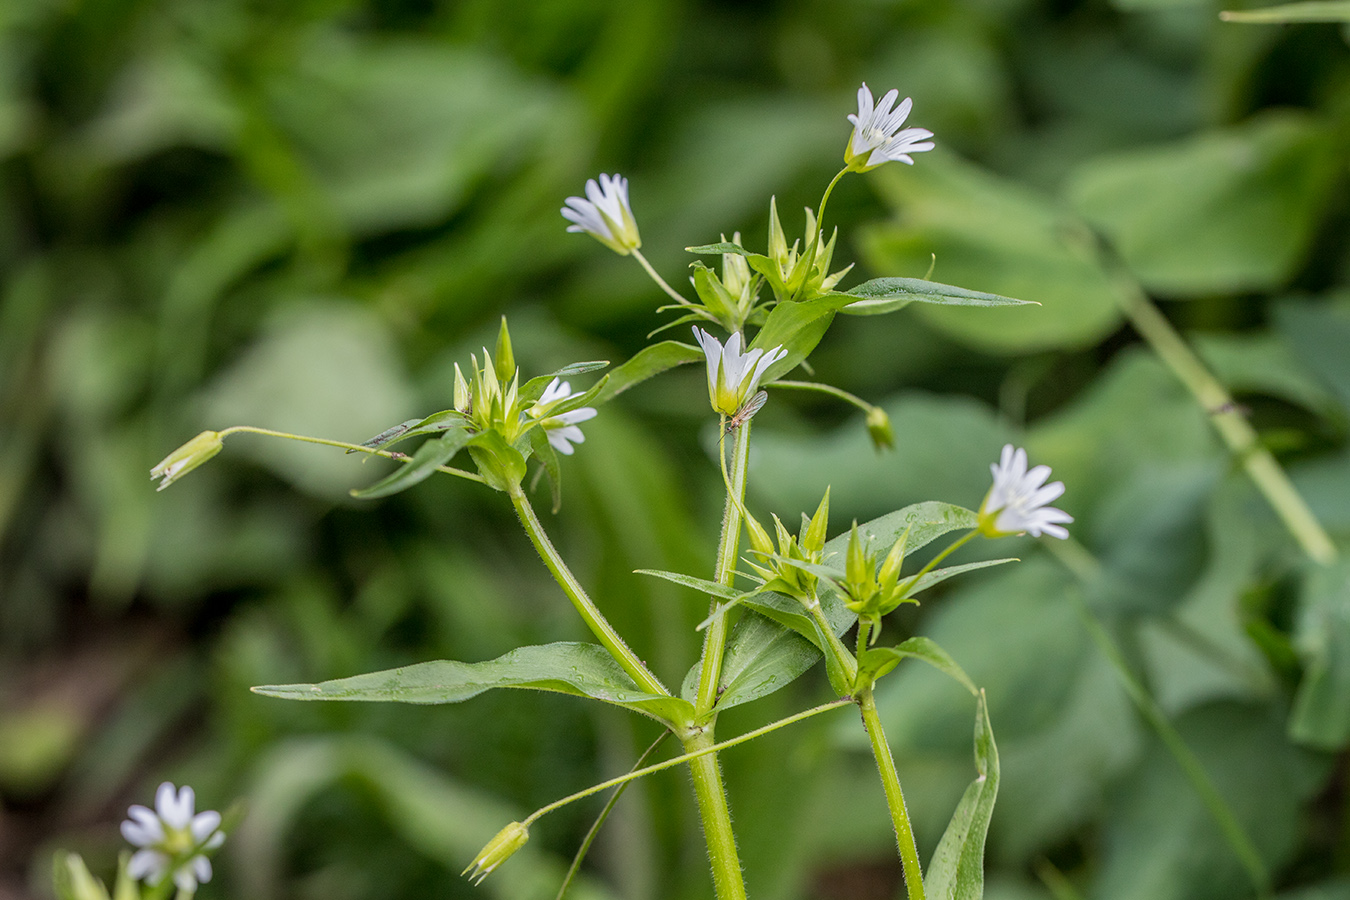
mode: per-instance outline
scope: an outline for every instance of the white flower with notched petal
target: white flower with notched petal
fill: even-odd
[[[706,357],[709,393],[713,410],[733,417],[755,391],[760,380],[771,365],[788,354],[780,345],[766,352],[760,348],[742,352],[742,335],[738,332],[731,334],[725,347],[713,336],[695,326],[694,334]]]
[[[194,893],[198,884],[209,881],[212,875],[211,864],[205,853],[220,847],[226,836],[220,831],[221,815],[213,810],[194,814],[195,796],[192,788],[187,785],[176,791],[171,783],[165,782],[157,790],[155,811],[140,805],[132,805],[128,811],[129,818],[121,823],[121,832],[127,841],[138,849],[129,861],[127,871],[131,878],[157,884],[170,874],[179,890]]]
[[[597,416],[597,410],[590,407],[583,407],[556,415],[550,415],[549,410],[577,394],[570,390],[570,384],[554,378],[546,388],[535,405],[530,408],[529,413],[533,418],[540,419],[548,440],[557,452],[567,455],[574,454],[573,443],[581,444],[586,439],[577,424]]]
[[[627,179],[617,174],[613,176],[601,174],[598,183],[593,179],[586,181],[586,198],[573,196],[566,199],[566,206],[560,210],[563,217],[574,223],[567,228],[568,232],[587,232],[623,256],[642,246],[639,232],[629,204]]]
[[[932,132],[922,128],[901,129],[912,108],[912,99],[906,98],[892,110],[899,93],[893,89],[885,94],[874,107],[872,93],[864,82],[858,92],[858,113],[847,117],[855,126],[845,152],[845,163],[849,169],[864,172],[890,161],[897,161],[912,165],[914,161],[909,154],[931,150],[936,145],[928,139],[934,136]]]
[[[979,511],[979,529],[988,537],[998,537],[1026,532],[1038,537],[1043,533],[1064,540],[1070,535],[1059,523],[1070,523],[1074,520],[1068,513],[1047,505],[1062,495],[1066,489],[1062,482],[1044,483],[1051,473],[1050,467],[1041,464],[1029,470],[1026,451],[1009,444],[1003,447],[999,464],[991,465],[993,484]]]

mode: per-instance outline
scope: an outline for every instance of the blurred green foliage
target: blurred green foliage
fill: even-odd
[[[738,231],[760,244],[772,192],[791,232],[839,163],[858,82],[915,97],[914,123],[936,131],[939,151],[842,183],[830,208],[855,277],[932,275],[937,281],[1042,302],[1042,307],[977,311],[917,308],[879,319],[840,319],[813,359],[820,377],[886,406],[897,449],[877,456],[859,419],[810,396],[779,392],[757,419],[751,505],[795,520],[831,482],[835,529],[921,499],[977,506],[999,445],[1017,439],[1067,484],[1075,534],[1101,565],[1085,581],[1028,541],[1015,552],[1026,561],[956,582],[898,623],[934,636],[986,690],[1004,764],[987,865],[989,898],[1200,899],[1251,896],[1239,862],[1080,625],[1080,601],[1103,620],[1250,834],[1287,900],[1350,897],[1350,587],[1343,567],[1314,572],[1222,449],[1205,414],[1122,322],[1091,237],[1100,234],[1218,373],[1343,548],[1350,542],[1350,203],[1350,51],[1336,25],[1224,25],[1208,0],[623,0],[307,0],[13,0],[0,4],[0,894],[40,897],[58,844],[111,872],[119,816],[165,778],[192,783],[207,807],[244,796],[252,810],[202,897],[469,897],[458,871],[505,821],[630,765],[655,727],[574,699],[513,692],[447,708],[285,703],[248,694],[248,685],[323,680],[426,659],[488,660],[519,644],[580,638],[581,629],[497,497],[447,478],[366,506],[345,493],[382,475],[381,465],[322,449],[235,436],[223,455],[162,495],[146,479],[151,464],[202,428],[247,423],[355,441],[449,403],[451,364],[490,342],[498,315],[509,313],[518,357],[532,375],[578,359],[625,360],[644,345],[662,299],[635,266],[564,230],[558,206],[600,170],[626,173],[650,259],[673,283],[690,260],[680,249]],[[695,657],[702,599],[632,569],[702,570],[711,560],[720,490],[710,463],[701,371],[667,374],[607,405],[566,467],[563,510],[549,528],[614,623],[669,684]],[[759,898],[889,897],[899,883],[890,829],[857,723],[841,715],[729,751],[724,758],[751,891]],[[576,896],[671,900],[710,894],[688,785],[677,773],[637,786],[616,809]],[[970,700],[918,665],[879,692],[926,859],[970,776]],[[547,897],[600,801],[545,819],[527,850],[478,890],[510,898]],[[819,671],[757,707],[726,714],[725,737],[828,691]]]

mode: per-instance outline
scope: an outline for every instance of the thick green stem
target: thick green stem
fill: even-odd
[[[569,598],[593,634],[641,689],[648,693],[669,696],[669,691],[626,644],[590,599],[553,545],[523,491],[518,487],[509,494],[521,523],[550,572]]]
[[[716,753],[709,752],[690,759],[690,773],[700,813],[717,900],[746,900],[746,893],[725,790]],[[686,752],[691,754],[710,749],[715,745],[711,723],[684,741]]]
[[[750,439],[751,421],[747,419],[736,431],[736,438],[732,453],[732,467],[727,479],[728,493],[725,505],[714,578],[717,583],[725,585],[731,584],[736,562],[742,523],[742,513]],[[718,688],[729,625],[729,616],[715,616],[705,633],[699,684],[695,705],[697,714],[703,716],[711,712],[718,697]],[[714,597],[711,610],[716,611],[717,602]]]
[[[1121,307],[1135,328],[1208,413],[1213,425],[1254,484],[1263,495],[1308,557],[1318,563],[1329,564],[1337,558],[1337,548],[1271,453],[1260,442],[1257,434],[1223,386],[1207,369],[1134,279],[1115,264],[1113,270]]]
[[[875,704],[871,685],[860,692],[855,699],[861,711],[863,723],[869,737],[895,830],[909,900],[925,900],[921,866],[901,787],[889,746],[886,740]]]

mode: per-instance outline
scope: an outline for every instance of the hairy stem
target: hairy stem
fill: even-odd
[[[509,495],[521,523],[548,569],[598,640],[641,689],[648,693],[669,696],[670,692],[650,671],[618,634],[590,599],[553,545],[523,491],[517,486]]]
[[[864,726],[868,735],[881,779],[894,828],[901,858],[907,896],[911,900],[924,900],[925,895],[918,852],[894,761],[876,709],[872,688],[868,686],[854,699],[860,709]]]
[[[737,557],[742,521],[742,510],[745,487],[751,426],[751,421],[747,420],[736,431],[736,438],[732,453],[732,467],[727,477],[728,493],[725,505],[714,578],[718,584],[731,585]],[[700,679],[695,705],[697,714],[702,716],[711,712],[718,697],[718,688],[730,617],[724,615],[715,617],[705,632]],[[713,597],[712,610],[717,609],[717,600]]]

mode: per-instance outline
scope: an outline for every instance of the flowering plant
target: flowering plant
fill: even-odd
[[[524,379],[504,320],[494,350],[456,367],[451,407],[395,425],[359,444],[241,426],[206,432],[173,453],[151,472],[166,486],[214,456],[231,433],[251,432],[336,446],[393,460],[394,471],[354,495],[371,500],[408,489],[439,472],[504,493],[540,558],[595,640],[521,647],[488,662],[434,661],[320,683],[256,686],[256,693],[286,699],[456,703],[497,687],[539,689],[582,696],[656,720],[683,746],[680,754],[559,800],[502,829],[464,871],[481,882],[527,842],[532,823],[559,806],[671,766],[687,764],[702,819],[715,891],[722,900],[747,896],[718,755],[725,748],[847,705],[859,708],[897,838],[908,898],[981,896],[983,843],[998,790],[998,755],[982,692],[943,648],[919,635],[895,643],[881,640],[890,613],[937,584],[971,570],[1014,561],[1000,558],[939,566],[949,555],[976,537],[997,538],[1021,532],[1065,538],[1069,515],[1046,505],[1064,491],[1043,465],[1027,471],[1026,452],[1007,447],[979,512],[938,500],[914,504],[830,536],[829,491],[795,536],[775,514],[772,535],[745,507],[753,417],[780,390],[812,390],[856,406],[866,414],[867,431],[879,448],[891,443],[890,424],[881,408],[831,385],[785,377],[806,363],[837,315],[872,316],[895,312],[914,302],[969,307],[1019,306],[1024,301],[909,277],[881,277],[841,290],[851,266],[831,272],[839,231],[824,234],[829,195],[843,177],[933,149],[931,131],[903,127],[913,103],[890,90],[877,105],[863,84],[841,168],[807,216],[803,236],[790,243],[772,199],[766,252],[748,250],[739,237],[686,249],[697,256],[721,257],[721,275],[699,261],[692,264],[693,299],[670,285],[645,258],[625,177],[603,174],[561,208],[570,231],[588,234],[616,253],[635,258],[672,302],[659,309],[680,314],[664,327],[693,323],[694,344],[668,340],[652,344],[583,390],[573,392],[570,379],[608,367],[605,362],[582,362]],[[709,599],[700,655],[675,690],[656,675],[605,616],[552,541],[531,500],[530,468],[549,482],[554,509],[561,501],[561,456],[572,456],[585,437],[581,427],[618,394],[677,365],[706,365],[710,412],[718,417],[715,464],[725,489],[723,525],[710,576],[645,569],[642,573],[694,589]],[[874,684],[909,657],[931,664],[969,690],[976,704],[976,777],[962,799],[925,872],[921,863],[895,766],[874,699]],[[128,874],[189,892],[211,875],[206,854],[217,846],[219,816],[193,813],[193,795],[164,786],[155,812],[134,806],[123,832],[139,849],[127,867]],[[778,690],[803,674],[821,660],[836,699],[727,740],[716,736],[720,713]],[[906,565],[914,555],[949,535],[952,539],[919,566]],[[392,448],[414,438],[422,441],[411,454]]]

